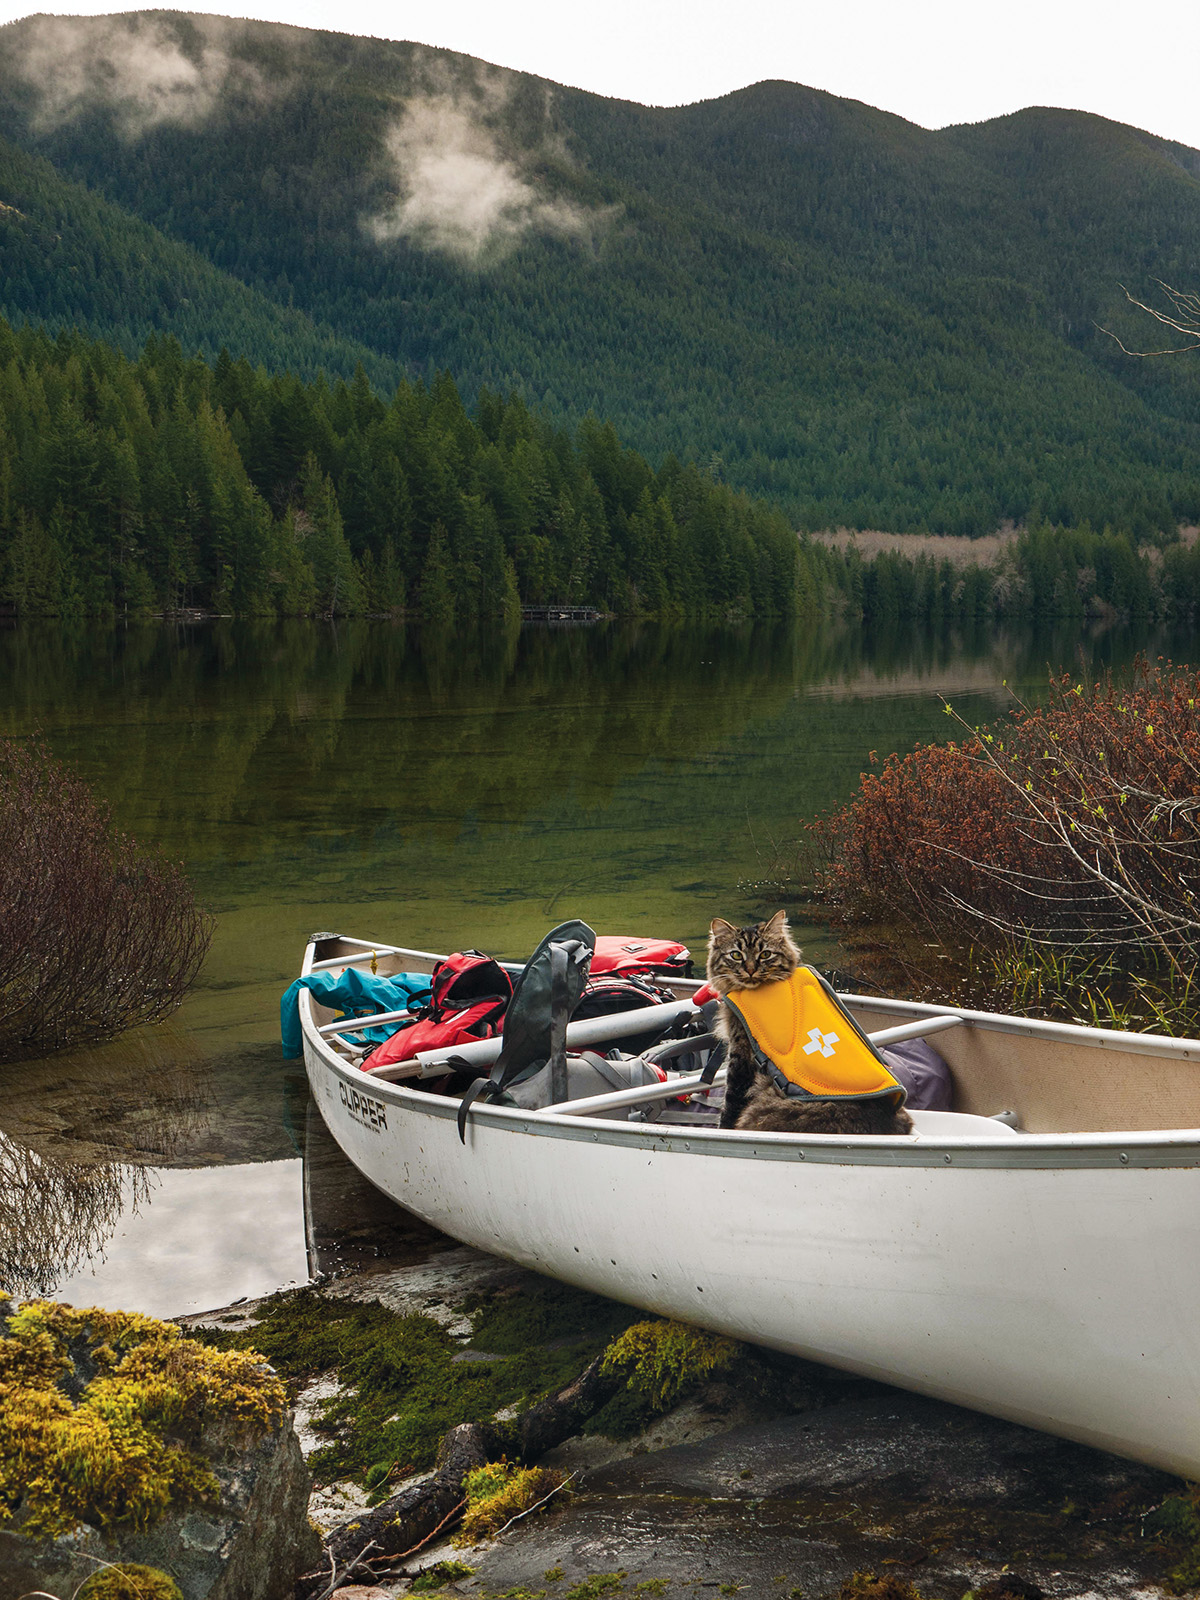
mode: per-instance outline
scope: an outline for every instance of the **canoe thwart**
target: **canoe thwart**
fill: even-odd
[[[966,1019],[956,1014],[946,1014],[916,1020],[912,1022],[877,1031],[868,1035],[872,1044],[877,1048],[911,1039],[923,1037],[965,1024]]]

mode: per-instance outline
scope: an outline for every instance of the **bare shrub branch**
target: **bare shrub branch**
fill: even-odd
[[[1114,340],[1125,355],[1140,357],[1183,353],[1200,347],[1200,295],[1179,291],[1161,280],[1155,280],[1166,295],[1171,306],[1170,314],[1159,310],[1134,297],[1125,286],[1121,285],[1127,301],[1160,323],[1189,338],[1193,342],[1180,346],[1168,347],[1156,350],[1130,350],[1114,332],[1097,324],[1098,329]]]
[[[1200,959],[1200,673],[1140,661],[1128,683],[1107,678],[1091,687],[1058,678],[1046,707],[1016,706],[1007,726],[965,730],[966,741],[891,758],[877,776],[866,776],[856,801],[818,828],[830,854],[820,887],[845,920],[905,923],[977,943],[987,932],[1056,949],[1142,952],[1160,957],[1177,973],[1194,971]]]
[[[159,1018],[174,1009],[196,977],[211,938],[212,919],[198,909],[183,868],[147,851],[113,828],[107,811],[84,784],[38,742],[0,741],[0,1061],[93,1041]]]

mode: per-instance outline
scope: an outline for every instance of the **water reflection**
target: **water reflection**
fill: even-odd
[[[167,1167],[47,1156],[0,1132],[0,1286],[19,1297],[51,1296],[78,1305],[96,1304],[170,1318],[206,1310],[312,1279],[415,1264],[455,1244],[384,1197],[349,1163],[323,1125],[315,1104],[308,1100],[301,1114],[304,1156],[215,1166]]]
[[[147,1172],[114,1164],[53,1161],[0,1132],[0,1284],[6,1292],[24,1298],[51,1295],[62,1280],[78,1272],[91,1259],[101,1255],[126,1209],[135,1209],[149,1194],[151,1180]]]
[[[21,1296],[48,1295],[170,1315],[208,1304],[208,1296],[263,1293],[281,1282],[306,1278],[299,1153],[307,1098],[302,1073],[281,1071],[277,1051],[249,1051],[230,1057],[206,1058],[195,1036],[177,1022],[136,1031],[100,1048],[6,1067],[0,1114],[0,1285]],[[264,1232],[261,1217],[274,1218]]]
[[[205,1058],[188,1030],[170,1024],[133,1033],[96,1051],[71,1053],[8,1068],[0,1111],[0,1286],[19,1297],[47,1296],[170,1317],[200,1311],[315,1277],[418,1261],[450,1243],[382,1196],[347,1162],[321,1122],[298,1064],[281,1064],[276,1047]]]
[[[102,1250],[69,1271],[59,1272],[52,1289],[55,1297],[77,1305],[99,1305],[165,1317],[195,1313],[309,1281],[302,1198],[302,1161],[296,1159],[247,1165],[186,1169],[150,1169],[137,1175],[147,1185],[139,1197],[136,1183],[123,1178],[120,1209]]]
[[[304,1145],[304,1221],[310,1275],[315,1278],[419,1264],[440,1251],[455,1247],[457,1243],[395,1204],[373,1185],[349,1162],[325,1126],[315,1102],[309,1100]]]

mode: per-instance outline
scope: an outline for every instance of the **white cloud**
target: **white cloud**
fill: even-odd
[[[544,192],[531,169],[534,160],[554,149],[550,141],[532,156],[505,153],[496,121],[507,100],[507,90],[498,79],[470,94],[447,90],[416,96],[385,136],[385,146],[399,193],[395,205],[367,220],[367,231],[379,242],[403,237],[473,262],[501,252],[528,231],[585,237],[610,218],[610,211],[590,211]]]
[[[23,77],[39,91],[37,121],[43,127],[52,126],[97,103],[112,106],[122,132],[130,137],[166,120],[192,126],[206,119],[230,85],[259,94],[263,87],[255,69],[231,56],[227,48],[230,31],[238,26],[216,16],[188,19],[188,29],[194,33],[190,49],[185,49],[176,30],[160,17],[135,13],[122,16],[89,18],[38,16],[23,27],[14,65]]]

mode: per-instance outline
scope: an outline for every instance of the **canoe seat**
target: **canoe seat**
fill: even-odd
[[[918,1137],[934,1139],[947,1138],[972,1138],[1019,1137],[1017,1130],[1004,1123],[988,1117],[960,1112],[948,1111],[915,1110],[910,1113]]]

